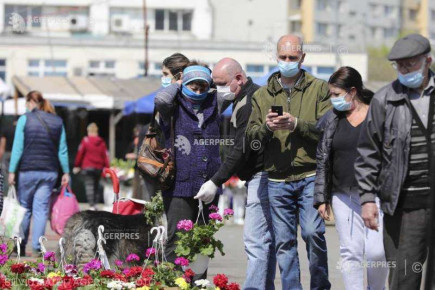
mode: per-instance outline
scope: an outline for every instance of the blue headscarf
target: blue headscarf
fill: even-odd
[[[211,73],[209,69],[203,66],[197,65],[193,65],[195,66],[190,66],[184,69],[183,73],[182,84],[182,94],[186,97],[194,101],[199,102],[203,101],[207,97],[208,91],[200,94],[198,94],[190,90],[186,85],[191,82],[195,80],[201,80],[207,82],[210,87],[211,81],[212,83]]]

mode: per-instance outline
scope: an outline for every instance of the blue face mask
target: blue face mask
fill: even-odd
[[[163,88],[164,86],[164,88],[169,86],[169,84],[170,86],[172,82],[172,78],[163,76],[162,78],[161,76],[161,84]]]
[[[199,94],[196,93],[190,90],[187,86],[183,85],[182,86],[182,94],[186,97],[192,100],[197,101],[202,101],[207,97],[208,93],[207,91],[203,93]]]
[[[424,63],[423,66],[420,70],[413,72],[408,73],[406,74],[402,74],[398,71],[398,78],[400,83],[405,86],[409,88],[419,88],[422,84],[424,80],[423,70],[424,68]]]
[[[330,99],[333,106],[336,110],[341,111],[349,111],[352,107],[352,102],[347,102],[345,99],[345,98],[347,94],[345,94],[345,95],[337,97],[331,97]]]
[[[299,70],[299,62],[289,62],[281,61],[281,59],[278,63],[278,67],[280,71],[282,76],[287,77],[292,77],[298,74]]]

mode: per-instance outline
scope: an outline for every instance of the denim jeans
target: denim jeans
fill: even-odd
[[[39,237],[44,235],[49,212],[50,200],[53,188],[57,180],[58,172],[30,171],[25,171],[23,172],[19,172],[18,193],[19,202],[26,210],[21,226],[24,236],[22,243],[24,248],[27,243],[29,235],[31,217],[33,216],[32,245],[33,250],[40,251]]]
[[[268,192],[268,177],[266,172],[258,172],[247,184],[247,191],[248,195],[247,200],[244,231],[244,238],[245,250],[248,257],[247,271],[245,283],[242,289],[249,290],[258,289],[271,290],[275,289],[274,283],[276,268],[276,259],[274,247],[274,239],[270,211]]]
[[[315,176],[292,182],[279,182],[269,181],[269,197],[273,227],[275,235],[275,244],[278,262],[281,274],[282,288],[286,290],[293,289],[303,289],[300,280],[300,271],[298,254],[297,249],[297,230],[298,218],[300,223],[302,237],[306,244],[306,248],[309,262],[309,267],[311,278],[310,289],[330,289],[331,286],[328,280],[328,273],[326,241],[324,237],[325,229],[325,225],[323,220],[313,206],[313,202],[314,184]]]

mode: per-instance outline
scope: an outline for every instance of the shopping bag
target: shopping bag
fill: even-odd
[[[50,224],[53,231],[62,236],[65,225],[67,221],[71,216],[80,211],[79,209],[79,205],[77,201],[76,197],[69,186],[69,185],[62,186],[60,194],[56,197],[54,202],[52,206]]]
[[[0,217],[0,235],[11,238],[18,237],[23,237],[21,230],[21,223],[23,219],[26,212],[25,208],[21,206],[17,198],[16,191],[15,187],[11,185],[9,188],[7,197],[4,200],[4,206],[3,211]]]

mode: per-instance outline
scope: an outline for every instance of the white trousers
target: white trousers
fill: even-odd
[[[335,221],[336,229],[339,236],[341,261],[340,265],[346,290],[364,290],[364,271],[367,270],[367,289],[374,290],[380,290],[385,289],[385,285],[388,273],[388,267],[386,262],[383,241],[383,213],[379,206],[379,199],[376,200],[379,211],[379,226],[378,231],[371,230],[365,227],[364,222],[361,216],[361,207],[358,193],[347,194],[339,193],[334,193],[332,199],[332,205]]]

